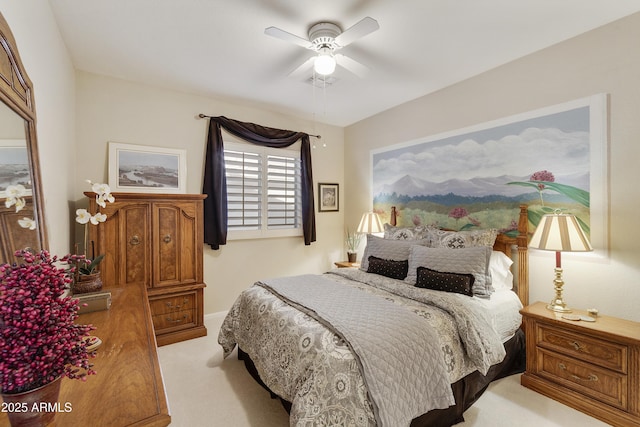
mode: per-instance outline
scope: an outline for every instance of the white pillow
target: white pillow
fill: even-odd
[[[489,268],[492,278],[492,286],[496,291],[505,289],[509,290],[513,289],[513,274],[510,269],[513,263],[512,259],[502,252],[498,251],[492,251]]]

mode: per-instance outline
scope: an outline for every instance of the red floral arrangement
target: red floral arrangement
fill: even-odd
[[[87,375],[96,374],[88,360],[96,353],[87,351],[89,331],[96,329],[90,325],[77,325],[73,323],[78,316],[79,301],[69,296],[64,297],[65,290],[71,282],[74,268],[62,268],[57,266],[58,258],[45,251],[37,253],[22,250],[16,252],[15,256],[22,259],[23,263],[5,264],[0,266],[0,389],[2,393],[11,394],[20,393],[38,388],[65,374],[68,378],[85,380]],[[60,262],[66,263],[70,257],[61,258]]]

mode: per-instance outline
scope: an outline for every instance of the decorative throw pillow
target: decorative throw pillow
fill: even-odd
[[[416,287],[461,294],[472,296],[472,288],[475,278],[472,274],[461,274],[457,273],[441,272],[424,267],[417,267],[417,278]]]
[[[427,237],[429,240],[429,246],[436,248],[448,248],[453,249],[475,247],[484,246],[493,247],[498,233],[496,229],[465,231],[448,231],[430,227],[427,230]]]
[[[368,261],[368,267],[367,272],[382,275],[390,278],[402,280],[406,277],[408,270],[408,260],[397,261],[379,258],[374,256],[369,256]]]
[[[473,295],[484,298],[489,298],[493,290],[491,286],[491,276],[489,267],[492,248],[485,246],[458,249],[440,248],[432,248],[415,245],[411,247],[409,258],[409,271],[404,281],[415,286],[417,279],[417,271],[418,267],[426,267],[438,271],[443,271],[464,274],[472,274],[475,279],[472,289]]]
[[[423,239],[427,237],[427,228],[422,226],[410,227],[403,227],[393,226],[385,222],[384,227],[384,239],[401,240],[418,240]]]
[[[426,240],[411,240],[407,241],[403,240],[389,240],[369,234],[367,236],[367,244],[364,251],[360,269],[366,272],[368,269],[368,260],[370,255],[384,259],[398,261],[407,260],[409,256],[410,247],[417,244],[426,245]]]

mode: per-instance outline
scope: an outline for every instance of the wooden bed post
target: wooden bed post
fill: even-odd
[[[520,212],[518,226],[518,235],[516,239],[516,243],[518,248],[518,286],[517,293],[523,305],[526,306],[529,304],[529,274],[528,251],[528,205],[520,205]]]

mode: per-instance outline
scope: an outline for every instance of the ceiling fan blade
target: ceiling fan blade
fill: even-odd
[[[283,30],[279,28],[271,26],[265,29],[264,34],[289,42],[293,43],[311,50],[312,46],[310,41],[290,33]]]
[[[370,69],[364,65],[357,61],[351,58],[341,54],[335,54],[334,57],[336,60],[337,64],[341,66],[350,72],[363,79],[369,73]]]
[[[348,45],[354,41],[371,33],[379,29],[379,25],[377,21],[370,17],[366,17],[336,37],[335,41],[340,47],[344,47]]]
[[[293,77],[295,78],[303,76],[305,73],[313,67],[316,57],[315,55],[309,58],[299,66],[288,74],[289,77]]]

